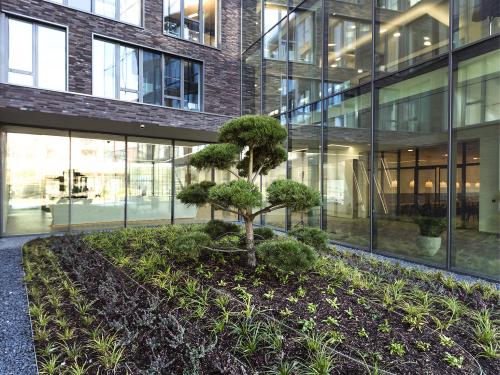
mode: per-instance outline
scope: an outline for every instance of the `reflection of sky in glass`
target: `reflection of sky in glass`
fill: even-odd
[[[66,39],[64,31],[51,28],[42,27],[38,27],[38,86],[42,88],[65,90],[66,84]]]
[[[104,16],[112,18],[115,18],[116,14],[116,0],[95,0],[95,13]]]
[[[12,19],[9,19],[9,69],[21,70],[27,73],[32,73],[32,24]]]
[[[93,87],[94,95],[113,98],[115,97],[115,44],[105,42],[98,40],[94,40],[93,73]]]
[[[126,22],[137,25],[141,25],[141,0],[120,0],[120,20]]]

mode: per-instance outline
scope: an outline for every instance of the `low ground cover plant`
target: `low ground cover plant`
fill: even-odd
[[[319,250],[299,241],[300,235],[264,240],[256,247],[261,263],[254,269],[246,265],[246,253],[224,251],[242,244],[238,241],[225,241],[224,237],[234,236],[233,230],[215,239],[211,236],[197,257],[178,258],[179,237],[207,234],[205,226],[183,226],[176,225],[156,228],[127,229],[47,240],[47,244],[71,279],[78,283],[97,307],[106,306],[105,321],[112,329],[111,334],[134,343],[134,353],[156,352],[155,356],[135,357],[125,349],[122,361],[134,364],[138,373],[172,363],[169,374],[184,374],[180,368],[189,368],[189,374],[349,374],[378,373],[407,374],[417,373],[440,374],[499,374],[499,350],[498,291],[483,283],[464,285],[448,279],[441,274],[412,270],[368,257],[327,248]],[[146,328],[133,319],[135,306],[147,296],[151,295],[145,315]],[[163,325],[170,328],[152,340],[148,336],[160,330],[161,316],[173,317]],[[182,349],[158,351],[160,337]],[[130,297],[143,292],[140,297]]]

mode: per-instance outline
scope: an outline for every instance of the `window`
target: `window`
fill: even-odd
[[[93,93],[97,96],[158,105],[195,111],[201,111],[201,81],[202,67],[200,63],[179,58],[174,56],[164,55],[158,52],[146,50],[99,39],[94,39],[93,72]]]
[[[217,47],[218,43],[218,0],[164,0],[164,30],[167,34],[195,42]]]
[[[47,89],[62,90],[66,90],[66,34],[65,30],[14,18],[7,18],[7,45],[6,49],[7,61],[6,77],[2,79],[9,83],[25,85]]]
[[[83,11],[94,13],[98,15],[135,25],[142,26],[142,0],[48,0],[50,1]]]

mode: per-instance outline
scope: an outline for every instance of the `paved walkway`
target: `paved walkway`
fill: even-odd
[[[30,321],[28,313],[28,306],[26,292],[23,281],[24,272],[22,266],[22,245],[34,237],[14,237],[10,238],[0,238],[0,375],[32,375],[37,373]]]

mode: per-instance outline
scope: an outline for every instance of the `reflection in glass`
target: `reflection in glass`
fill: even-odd
[[[120,10],[119,19],[124,22],[130,23],[136,25],[141,25],[142,11],[142,0],[120,0]]]
[[[200,86],[201,64],[190,61],[184,61],[184,109],[193,110],[200,110]]]
[[[127,225],[171,224],[172,197],[172,165],[173,149],[171,141],[150,140],[146,139],[129,137],[127,141],[127,176],[128,180],[127,213]]]
[[[447,177],[447,68],[442,68],[420,75],[380,88],[378,98],[378,121],[375,131],[375,143],[374,200],[376,216],[374,223],[374,248],[380,250],[431,263],[444,265],[446,253],[446,245]]]
[[[112,98],[116,98],[116,61],[115,44],[96,39],[94,39],[93,46],[93,94],[97,96]]]
[[[169,107],[180,108],[181,106],[181,68],[182,64],[180,59],[172,57],[165,56],[164,79],[165,80],[164,87],[165,105]]]
[[[8,19],[9,35],[9,59],[8,66],[9,70],[8,77],[8,82],[33,86],[33,68],[32,64],[33,60],[32,24],[27,22],[21,21],[14,19]]]
[[[151,52],[147,51],[143,51],[143,102],[151,104],[162,105],[162,76],[161,71],[162,57],[160,53]]]
[[[190,160],[192,155],[203,148],[206,145],[190,142],[176,142],[175,147],[175,165],[174,174],[175,192],[177,193],[187,186],[204,181],[211,181],[211,170],[198,170],[190,165]],[[185,205],[176,198],[175,197],[174,216],[176,223],[194,223],[205,222],[211,219],[211,209],[210,205],[206,205],[199,207]]]
[[[320,191],[320,145],[321,123],[321,107],[320,102],[313,105],[301,108],[292,112],[290,118],[289,154],[288,158],[291,171],[290,179],[304,184],[312,188],[317,191]],[[305,212],[291,212],[291,224],[292,228],[298,226],[319,226],[320,222],[320,207],[315,207]]]
[[[120,46],[120,99],[131,101],[138,101],[139,97],[139,74],[138,63],[139,65],[138,56],[139,52],[138,49],[124,46]]]
[[[91,11],[91,0],[67,0],[67,5],[71,7],[73,7],[77,9],[89,12]],[[61,4],[64,0],[60,0]]]
[[[369,217],[370,199],[370,181],[369,172],[371,112],[371,97],[368,86],[361,89],[348,91],[331,97],[325,103],[327,110],[327,125],[325,129],[324,178],[324,207],[325,227],[331,239],[365,248],[369,248],[370,238],[370,221]]]
[[[500,187],[499,174],[500,146],[500,105],[498,93],[500,92],[500,51],[497,50],[459,62],[454,71],[455,86],[454,101],[453,147],[454,151],[453,163],[456,164],[452,194],[453,229],[452,234],[452,266],[462,271],[476,273],[499,280],[500,263],[500,214],[499,195]]]
[[[35,233],[45,233],[53,231],[63,231],[68,229],[69,219],[69,188],[70,184],[69,169],[69,140],[67,132],[58,132],[52,131],[50,135],[7,133],[6,138],[4,182],[2,187],[3,205],[3,226],[1,233],[9,235]]]
[[[71,179],[72,183],[71,194],[71,226],[72,230],[120,227],[124,226],[125,212],[125,144],[124,137],[116,137],[92,134],[72,132],[71,143]]]
[[[261,42],[259,41],[243,54],[242,59],[243,59],[242,70],[242,114],[260,114],[261,100],[261,88],[262,84],[261,73],[262,58],[261,47]]]
[[[217,0],[203,0],[203,18],[204,40],[204,44],[216,47],[217,45],[217,38],[218,18],[217,20],[218,12],[217,5]]]
[[[262,0],[247,0],[242,2],[241,10],[242,14],[242,25],[245,25],[244,31],[241,36],[242,36],[242,43],[241,50],[244,51],[254,44],[261,35],[262,21],[261,23],[262,11]]]
[[[111,18],[115,18],[116,16],[116,12],[117,0],[93,0],[95,1],[94,10],[96,14],[107,17]]]
[[[181,0],[163,0],[164,8],[164,30],[169,34],[180,37],[181,29]]]
[[[59,90],[65,90],[66,86],[66,35],[65,31],[47,27],[38,26],[38,51],[37,55],[38,63],[37,69],[38,81],[38,87]]]
[[[454,5],[455,26],[453,39],[455,48],[456,47],[473,42],[486,37],[500,33],[500,3],[496,0],[455,0]]]
[[[377,4],[376,17],[378,28],[376,47],[377,68],[379,72],[391,72],[399,70],[448,52],[449,4],[448,0],[412,1],[401,0],[399,1],[384,1]]]
[[[196,42],[200,42],[200,0],[184,0],[184,38]]]

